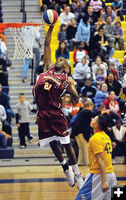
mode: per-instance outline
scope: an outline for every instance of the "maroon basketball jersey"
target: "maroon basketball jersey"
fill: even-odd
[[[62,73],[56,73],[55,71],[55,67],[51,67],[47,72],[41,74],[34,88],[34,94],[36,98],[37,106],[38,104],[39,109],[46,110],[53,108],[57,108],[60,107],[60,99],[63,93],[64,93],[67,86],[66,79],[67,79],[67,75],[65,73],[61,74]]]

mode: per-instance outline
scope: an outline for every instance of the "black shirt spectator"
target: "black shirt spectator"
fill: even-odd
[[[116,80],[115,79],[113,73],[109,73],[107,77],[106,83],[108,87],[108,91],[111,92],[109,91],[114,91],[117,97],[119,97],[122,87],[120,83]]]
[[[92,85],[92,81],[90,79],[86,79],[85,84],[84,88],[83,86],[81,90],[82,95],[86,94],[88,98],[89,98],[93,99],[95,95],[97,90],[96,91],[96,87]]]

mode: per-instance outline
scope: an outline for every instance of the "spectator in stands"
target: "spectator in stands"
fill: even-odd
[[[117,20],[117,16],[115,12],[112,10],[112,6],[110,5],[108,5],[103,13],[101,17],[101,20],[103,24],[106,24],[106,18],[107,16],[111,16],[112,20],[112,23],[115,24]]]
[[[80,100],[83,104],[83,107],[84,105],[88,100],[88,102],[92,102],[92,100],[91,99],[87,97],[86,93],[80,96],[82,97],[79,98],[79,102]]]
[[[114,74],[113,73],[109,73],[107,77],[107,80],[105,81],[108,87],[108,91],[111,92],[109,91],[114,91],[117,97],[120,98],[122,93],[122,86],[116,79],[115,81]]]
[[[120,0],[114,0],[114,2],[112,2],[112,7],[115,12],[117,15],[118,16],[120,16],[121,21],[124,21],[123,12],[122,13],[123,6],[123,2]]]
[[[60,31],[58,33],[58,38],[59,42],[65,41],[66,43],[67,41],[67,31],[66,33],[67,29],[67,25],[65,24],[61,24],[60,29]]]
[[[101,85],[101,89],[99,90],[97,90],[97,91],[94,98],[95,109],[97,110],[98,106],[100,103],[104,103],[104,102],[106,98],[107,96],[108,98],[108,88],[106,83],[104,83]]]
[[[82,61],[76,64],[73,75],[73,77],[77,84],[77,90],[79,94],[81,90],[81,89],[84,85],[85,80],[86,78],[90,78],[91,76],[91,71],[89,65],[89,60],[88,56],[84,56],[82,59]]]
[[[67,93],[63,96],[64,101],[62,102],[64,102],[64,106],[63,107],[66,112],[67,112],[69,117],[70,117],[70,115],[72,111],[72,106],[71,95]]]
[[[1,55],[0,62],[0,84],[3,86],[8,86],[8,75],[6,63],[6,61]]]
[[[60,15],[61,11],[62,13],[65,7],[70,5],[70,1],[68,0],[57,0],[58,4],[58,12]]]
[[[109,93],[109,98],[108,96],[104,102],[105,106],[106,109],[110,109],[110,110],[119,114],[120,116],[121,114],[119,103],[116,99],[116,97],[115,92],[111,90]]]
[[[31,141],[33,138],[30,133],[29,124],[29,111],[33,112],[37,112],[36,111],[29,102],[25,100],[25,96],[24,93],[20,93],[19,96],[19,102],[20,103],[16,104],[16,124],[18,128],[19,137],[20,141],[20,148],[22,149],[26,148],[25,136],[27,136],[29,141]]]
[[[92,72],[93,80],[96,81],[96,77],[97,71],[98,69],[102,69],[104,74],[104,77],[108,76],[107,75],[107,67],[105,63],[102,63],[101,57],[99,55],[98,57],[97,55],[96,60],[94,65],[92,65]]]
[[[122,122],[123,121],[119,119],[114,127],[112,127],[112,129],[110,137],[112,141],[113,148],[112,157],[113,159],[117,156],[125,156],[125,161],[126,159],[126,127],[123,126]],[[115,161],[113,160],[114,162],[113,163],[114,165]]]
[[[79,26],[78,24],[77,31],[75,37],[77,42],[84,42],[85,44],[85,48],[88,49],[89,49],[90,34],[90,28],[89,17],[88,15],[84,15],[84,16],[80,21]]]
[[[121,26],[121,22],[119,21],[118,20],[115,24],[116,28],[115,26],[115,43],[116,49],[119,45],[119,50],[124,50],[124,43],[123,34],[123,30]]]
[[[104,83],[105,77],[103,69],[99,68],[98,70],[97,68],[96,77],[96,81],[97,89],[100,89],[100,86]]]
[[[74,15],[71,11],[70,13],[70,7],[69,6],[65,6],[64,9],[64,13],[63,11],[60,15],[60,24],[66,24],[67,26],[71,24],[71,19],[76,17]]]
[[[95,21],[98,21],[98,18],[100,18],[102,12],[105,8],[105,4],[104,1],[100,0],[89,0],[86,4],[85,10],[86,9],[87,9],[88,6],[92,6],[93,7],[93,11],[95,15]]]
[[[122,64],[118,66],[117,70],[119,81],[122,82],[123,78],[126,73],[126,52],[124,55],[124,60]]]
[[[112,72],[114,75],[115,80],[118,80],[117,70],[115,68],[115,63],[113,62],[109,62],[109,65],[107,66],[109,66],[107,71],[107,75],[108,74]]]
[[[41,11],[44,11],[48,9],[53,9],[57,11],[58,7],[58,1],[56,0],[42,0],[42,4]]]
[[[111,49],[108,45],[108,41],[107,41],[105,36],[104,34],[104,30],[102,26],[100,26],[98,30],[98,33],[94,34],[94,36],[91,41],[91,45],[90,43],[92,51],[91,52],[91,58],[94,60],[98,55],[101,56],[102,59],[106,61],[106,56],[107,58],[109,54],[111,56],[113,54],[113,50],[111,50]]]
[[[82,97],[84,93],[85,94],[86,92],[87,97],[93,100],[93,99],[95,96],[97,90],[95,86],[93,86],[91,79],[87,78],[85,82],[85,85],[86,86],[82,87],[81,91]]]
[[[6,132],[7,134],[11,135],[12,133],[11,125],[8,123],[7,118],[6,112],[4,107],[0,104],[0,120],[2,123],[2,131]]]
[[[5,109],[7,116],[7,120],[9,124],[11,124],[11,120],[14,116],[14,114],[12,110],[11,109],[10,104],[9,100],[10,102],[10,97],[7,95],[8,94],[2,91],[2,86],[0,83],[0,104],[3,105],[3,106]]]
[[[85,55],[89,55],[88,54],[87,50],[84,49],[84,42],[79,42],[78,47],[78,48],[74,50],[73,57],[73,61],[74,59],[75,64],[82,61],[82,59]]]
[[[76,21],[77,19],[77,22],[79,22],[79,18],[81,11],[81,1],[79,0],[73,0],[71,6],[71,11],[74,13],[75,17]]]
[[[94,12],[92,11],[94,10],[93,5],[92,7],[91,5],[87,7],[87,9],[86,13],[89,17],[90,25],[92,29],[94,28],[94,24],[98,23],[97,22],[97,18]]]
[[[68,60],[69,58],[69,50],[67,49],[67,45],[65,41],[63,41],[59,43],[59,46],[57,50],[56,51],[56,57],[55,55],[56,59],[60,57],[63,57]]]
[[[1,39],[5,44],[6,46],[7,40],[6,42],[6,38],[4,34],[5,33],[0,33],[0,37]]]
[[[75,35],[77,31],[77,24],[75,19],[73,19],[75,18],[71,19],[71,26],[70,24],[67,28],[66,34],[69,48],[70,51],[73,51],[74,47],[75,45],[76,47],[76,42]]]
[[[115,37],[115,26],[116,25],[112,24],[112,20],[111,16],[107,16],[106,19],[106,23],[104,27],[104,34],[106,38],[107,42],[108,40],[109,46],[111,49],[111,55],[108,56],[112,57],[114,52]]]
[[[71,68],[70,65],[66,65],[65,68],[65,70],[64,70],[67,75],[69,78],[70,83],[71,85],[76,86],[76,83],[72,76],[71,72]]]

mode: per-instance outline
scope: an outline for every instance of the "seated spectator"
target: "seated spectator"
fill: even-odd
[[[42,0],[42,4],[41,11],[43,12],[48,9],[53,9],[57,11],[58,7],[58,1],[56,0]]]
[[[70,0],[57,0],[58,4],[58,12],[60,15],[61,11],[62,13],[65,7],[70,5]]]
[[[70,7],[69,6],[65,6],[64,9],[64,13],[63,11],[60,15],[60,24],[66,24],[67,26],[71,24],[71,19],[76,17],[74,15],[71,11],[70,13]]]
[[[83,42],[85,43],[85,47],[88,51],[89,47],[90,35],[90,28],[89,17],[88,15],[84,15],[84,16],[80,21],[79,26],[78,24],[77,31],[75,37],[77,42]]]
[[[101,68],[97,69],[96,75],[96,79],[97,89],[100,89],[100,86],[104,83],[105,77],[103,69],[99,69]]]
[[[89,65],[89,61],[88,56],[84,56],[86,57],[83,57],[81,62],[77,63],[74,70],[73,77],[77,84],[77,90],[79,94],[81,90],[81,89],[84,85],[84,82],[86,78],[90,78],[91,76],[91,71],[89,66],[87,65]]]
[[[124,60],[122,64],[118,66],[117,71],[118,77],[120,82],[122,83],[123,78],[126,73],[126,52],[124,55]]]
[[[0,58],[0,84],[3,86],[8,86],[8,72],[7,71],[6,60],[2,58]]]
[[[55,54],[56,59],[60,57],[64,57],[65,59],[69,59],[69,50],[67,49],[67,45],[65,41],[63,41],[59,43],[59,46],[57,50],[56,51],[56,56]]]
[[[111,49],[111,55],[108,56],[112,57],[114,52],[115,37],[115,26],[116,25],[112,24],[112,20],[111,16],[107,16],[106,19],[106,23],[104,27],[104,34],[106,38],[107,42],[108,40],[109,46]]]
[[[91,45],[90,43],[92,51],[91,52],[91,57],[93,60],[97,58],[95,57],[99,55],[100,57],[101,55],[102,60],[106,61],[106,59],[108,56],[109,55],[111,56],[112,52],[113,54],[113,50],[111,50],[111,49],[108,45],[108,41],[107,41],[105,36],[104,34],[104,30],[102,26],[100,28],[99,26],[98,33],[94,34],[94,36],[91,41]]]
[[[67,28],[66,24],[61,24],[60,29],[60,31],[58,33],[58,38],[59,42],[65,41],[66,43],[67,41],[67,34],[66,30],[67,32]]]
[[[114,75],[115,80],[118,80],[117,70],[115,68],[115,63],[113,62],[109,62],[109,63],[108,67],[109,65],[107,72],[107,74],[111,73],[115,74]]]
[[[95,21],[98,21],[98,18],[100,18],[102,12],[105,8],[105,4],[104,1],[100,0],[89,0],[86,4],[86,9],[88,6],[92,6],[93,7],[93,11],[96,17],[94,18],[96,18]]]
[[[12,110],[11,109],[9,101],[10,101],[10,97],[4,92],[2,90],[2,86],[0,83],[0,103],[5,109],[7,116],[7,120],[9,124],[11,124],[11,120],[14,116],[14,114]]]
[[[97,56],[96,60],[94,65],[92,65],[92,72],[93,80],[96,81],[96,77],[97,71],[98,69],[102,69],[104,74],[104,77],[108,76],[107,75],[107,67],[105,63],[102,63],[101,57],[99,56]]]
[[[115,24],[115,45],[117,49],[119,45],[119,50],[124,50],[124,43],[123,34],[123,30],[121,26],[121,22],[117,21]]]
[[[117,15],[118,16],[120,16],[121,21],[124,21],[122,9],[123,9],[123,2],[120,0],[114,0],[114,2],[112,2],[112,7],[113,9]]]
[[[75,64],[82,61],[82,58],[86,55],[88,55],[88,53],[84,48],[84,42],[81,42],[78,44],[78,48],[74,50],[73,57],[73,61],[74,59]]]
[[[72,110],[72,106],[71,95],[67,93],[63,96],[64,102],[64,106],[63,107],[67,112],[69,115],[71,114]]]
[[[64,70],[67,75],[67,76],[69,79],[70,84],[74,86],[76,86],[76,83],[73,78],[71,73],[71,69],[70,65],[66,65]]]
[[[112,156],[114,163],[113,161],[113,165],[115,162],[114,158],[117,156],[125,156],[125,162],[126,160],[126,127],[124,127],[121,120],[117,120],[117,122],[115,126],[113,127],[112,128],[111,134],[110,137],[112,141],[113,149]]]
[[[105,107],[106,109],[110,109],[110,110],[119,114],[120,116],[121,114],[119,103],[116,99],[116,96],[114,91],[110,91],[108,99],[107,97],[105,101],[104,100]]]
[[[103,83],[101,86],[100,90],[97,90],[97,91],[94,98],[95,109],[97,110],[98,109],[98,105],[101,103],[104,103],[105,100],[108,96],[108,88],[106,83]]]
[[[76,21],[77,19],[77,22],[79,22],[79,18],[81,10],[81,1],[79,0],[73,0],[71,6],[71,11],[74,13],[75,17]]]
[[[69,50],[72,51],[73,51],[74,47],[76,44],[75,33],[76,35],[77,29],[77,24],[75,19],[73,19],[75,18],[71,19],[71,25],[68,26],[67,29],[66,33],[67,37],[66,37],[68,42]]]
[[[106,18],[107,16],[111,16],[112,22],[112,24],[115,24],[117,20],[117,15],[116,14],[112,9],[111,5],[108,5],[103,13],[101,17],[101,20],[103,24],[106,24]]]
[[[84,95],[84,92],[82,96],[81,94],[81,98],[80,96],[79,101],[80,101],[84,104],[83,105],[88,101],[88,102],[92,102],[93,103],[91,99],[87,97],[86,92]]]
[[[92,99],[92,101],[95,96],[97,90],[95,86],[93,86],[91,79],[86,79],[85,84],[85,85],[83,88],[82,86],[81,93],[83,97],[83,94],[86,94],[88,98]]]
[[[113,73],[109,73],[107,77],[106,81],[105,81],[108,87],[108,91],[111,92],[109,91],[114,91],[117,97],[120,98],[122,91],[122,86],[116,79],[115,81],[114,74]]]

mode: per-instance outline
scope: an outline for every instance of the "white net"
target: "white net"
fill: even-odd
[[[28,58],[33,58],[33,44],[35,39],[36,33],[40,30],[41,26],[40,25],[32,26],[27,25],[29,26],[24,26],[16,28],[15,27],[11,28],[11,27],[9,28],[12,35],[14,39],[15,43],[15,48],[14,55],[13,59],[25,59],[25,57]]]

